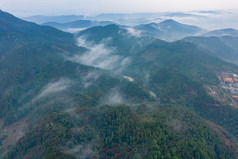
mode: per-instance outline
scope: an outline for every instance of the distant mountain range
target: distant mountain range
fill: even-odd
[[[170,18],[185,24],[195,25],[208,30],[212,30],[215,28],[226,28],[231,27],[237,29],[236,21],[233,19],[237,19],[237,13],[233,11],[194,11],[192,12],[170,12],[148,13],[137,13],[131,14],[113,13],[115,14],[107,13],[101,14],[93,16],[77,15],[50,16],[38,15],[39,16],[24,17],[23,20],[31,21],[39,24],[51,22],[64,23],[80,20],[104,21],[112,21],[116,23],[121,25],[132,26],[136,26],[141,24],[158,23],[165,20],[170,19]]]
[[[50,22],[65,23],[74,21],[78,20],[82,20],[86,18],[85,17],[84,15],[70,15],[54,16],[50,16],[36,15],[38,16],[25,17],[22,19],[33,22],[40,24]]]
[[[227,52],[235,58],[236,54],[230,50],[236,48],[237,38],[228,36],[222,37],[183,37],[197,34],[204,31],[198,27],[181,24],[172,20],[151,24],[147,27],[143,25],[132,27],[113,24],[88,28],[76,34],[67,33],[49,26],[43,26],[22,20],[8,13],[0,11],[0,158],[24,158],[28,159],[57,158],[71,159],[78,158],[113,158],[117,159],[126,158],[163,158],[167,159],[192,158],[232,159],[237,158],[238,118],[238,103],[229,91],[222,88],[222,74],[231,75],[233,80],[238,72],[238,66],[227,62],[221,52]],[[159,35],[169,41],[184,38],[173,42],[168,42],[158,39]],[[152,34],[158,32],[157,36]]]
[[[202,35],[203,36],[209,37],[213,36],[220,37],[225,36],[238,37],[238,30],[232,29],[233,28],[228,28],[226,29],[221,29],[208,32]]]
[[[79,20],[75,21],[66,23],[62,23],[52,22],[44,23],[41,25],[45,25],[54,27],[62,30],[69,31],[71,30],[69,29],[77,29],[81,28],[83,29],[96,26],[103,26],[111,24],[115,24],[113,22],[109,21],[99,21],[83,20]]]
[[[142,35],[148,35],[153,36],[160,39],[168,41],[173,41],[181,39],[188,36],[193,36],[202,34],[205,30],[195,26],[183,24],[177,22],[171,19],[170,20],[166,20],[160,23],[156,23],[144,24],[134,27],[134,28],[142,31]]]
[[[176,13],[168,13],[161,15],[164,17],[173,17],[171,18],[176,17],[202,17],[204,16],[189,13],[176,12],[178,13],[174,12]]]

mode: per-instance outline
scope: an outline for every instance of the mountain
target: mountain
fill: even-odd
[[[129,103],[136,103],[140,101],[151,101],[153,99],[147,90],[135,83],[130,82],[122,77],[117,75],[113,75],[104,71],[92,67],[88,67],[71,61],[66,58],[72,54],[80,54],[88,49],[77,47],[72,34],[66,33],[50,27],[41,26],[21,20],[5,12],[0,12],[1,22],[1,57],[0,69],[1,79],[0,77],[1,84],[0,91],[1,95],[0,102],[1,112],[0,110],[1,126],[1,141],[1,155],[5,154],[11,150],[16,142],[37,123],[47,114],[49,115],[54,112],[62,112],[77,109],[82,109],[79,107],[89,107],[101,104],[109,104],[113,105],[122,104],[126,101]],[[43,151],[38,151],[35,153],[44,153],[49,148],[42,145]],[[20,127],[14,127],[15,123]],[[55,148],[52,153],[57,152]],[[23,153],[28,153],[28,150]],[[133,96],[137,94],[138,97]]]
[[[103,26],[111,24],[113,24],[113,22],[107,21],[98,21],[82,20],[79,20],[75,21],[66,23],[62,23],[52,22],[43,23],[43,25],[45,25],[57,28],[63,30],[68,31],[74,29],[78,29],[80,28],[85,29],[90,27],[99,26]]]
[[[238,46],[237,48],[238,42],[238,38],[236,37],[227,36],[217,37],[213,36],[211,37],[189,37],[185,38],[185,41],[188,41],[193,43],[197,45],[201,48],[207,50],[207,53],[215,57],[217,57],[221,59],[222,60],[233,63],[237,65],[238,63],[238,56],[237,51],[238,53]]]
[[[15,41],[20,42],[23,40],[32,40],[28,42],[33,42],[38,41],[38,42],[43,39],[48,39],[48,42],[52,41],[52,42],[56,44],[59,43],[71,44],[74,42],[73,35],[57,30],[51,27],[45,26],[40,26],[34,23],[27,22],[23,20],[17,18],[7,13],[3,12],[1,12],[0,19],[1,17],[0,22],[3,24],[0,26],[1,36],[2,41],[4,38],[8,39],[5,41]],[[43,42],[46,43],[46,41]]]
[[[202,36],[210,37],[213,36],[220,37],[225,36],[238,37],[238,30],[232,29],[233,28],[229,28],[225,29],[216,30],[203,34]]]
[[[78,38],[95,43],[95,44],[106,43],[107,46],[112,47],[117,47],[118,54],[123,55],[134,52],[139,51],[142,47],[146,45],[155,39],[156,38],[150,37],[140,37],[140,32],[136,30],[131,27],[127,27],[114,24],[110,24],[112,25],[102,26],[98,26],[90,28],[89,28],[78,33],[76,36]]]
[[[94,27],[81,32],[77,35],[81,38],[85,36],[85,43],[104,45],[104,48],[114,48],[113,56],[121,56],[125,59],[130,59],[130,62],[122,69],[120,73],[133,78],[140,83],[153,92],[158,96],[161,102],[169,103],[172,101],[180,104],[195,112],[204,118],[217,124],[227,128],[229,132],[236,136],[237,132],[230,129],[223,122],[227,117],[229,125],[233,122],[233,128],[238,126],[233,121],[237,110],[231,106],[227,107],[230,103],[228,100],[221,97],[224,92],[220,90],[220,87],[218,77],[223,72],[236,72],[237,66],[230,64],[218,59],[210,54],[210,52],[192,43],[182,40],[176,42],[170,43],[160,40],[153,40],[149,43],[137,50],[133,50],[134,46],[133,45],[140,41],[142,37],[134,37],[128,40],[128,47],[125,42],[121,42],[121,38],[125,40],[128,36],[127,32],[118,26],[113,25],[102,27]],[[218,96],[210,96],[209,93],[208,88],[215,89]],[[221,114],[225,110],[229,115],[220,117],[218,121],[217,118],[214,114]],[[114,61],[114,65],[118,67],[116,61]],[[230,97],[227,97],[231,99],[231,94],[226,94]],[[233,116],[231,121],[228,116]],[[217,109],[216,105],[220,105],[221,106]],[[105,42],[105,38],[110,40]],[[121,48],[125,51],[120,52]],[[96,47],[92,47],[93,50]]]
[[[83,15],[70,15],[54,16],[48,16],[38,15],[36,16],[26,17],[22,19],[33,22],[40,24],[50,22],[65,23],[74,21],[79,20],[85,19],[85,16]]]
[[[229,93],[220,90],[218,75],[222,72],[232,72],[237,73],[237,66],[225,62],[209,55],[203,50],[193,44],[182,40],[171,43],[149,37],[141,37],[131,28],[116,25],[100,26],[87,29],[74,36],[51,27],[41,26],[21,20],[5,12],[0,12],[1,21],[0,58],[0,94],[0,147],[1,151],[0,158],[71,158],[198,158],[236,158],[237,152],[237,107],[229,105]],[[209,94],[209,88],[217,92],[217,96]]]
[[[189,13],[175,12],[171,12],[173,13],[168,13],[161,15],[164,17],[204,17],[199,15]]]
[[[160,23],[157,23],[143,24],[135,27],[135,29],[137,29],[143,32],[143,35],[148,35],[153,36],[160,39],[168,41],[173,41],[181,39],[187,36],[198,35],[205,31],[204,30],[198,27],[184,24],[179,23],[171,19],[167,20],[166,20]]]

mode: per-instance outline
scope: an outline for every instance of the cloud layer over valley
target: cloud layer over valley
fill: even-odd
[[[121,72],[125,66],[126,67],[130,62],[130,58],[128,57],[123,57],[116,54],[117,50],[117,49],[112,47],[108,47],[106,44],[110,41],[110,38],[105,39],[100,42],[99,44],[95,44],[91,42],[86,41],[85,38],[79,37],[78,40],[78,46],[80,46],[88,49],[89,50],[82,54],[76,54],[70,57],[67,57],[67,60],[78,63],[83,64],[88,66],[92,66],[107,70],[112,70],[117,72]]]

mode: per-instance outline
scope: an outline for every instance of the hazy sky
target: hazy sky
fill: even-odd
[[[226,10],[230,9],[234,10],[238,10],[238,0],[0,0],[0,9],[14,14],[20,16],[26,16],[42,14],[45,15],[51,15],[74,14],[87,14],[89,15],[101,13],[123,13],[146,12],[153,12],[176,11],[183,11],[206,10]]]

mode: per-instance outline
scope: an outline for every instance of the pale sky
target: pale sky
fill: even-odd
[[[84,14],[89,15],[103,13],[124,13],[147,12],[153,12],[176,11],[184,11],[207,10],[238,10],[238,0],[0,0],[0,9],[9,12],[18,16],[44,15],[52,15],[75,14]]]

